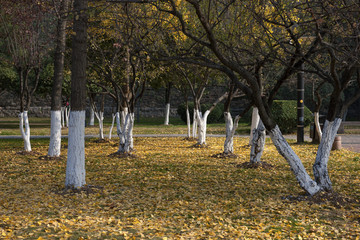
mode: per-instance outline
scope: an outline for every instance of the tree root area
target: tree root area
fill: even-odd
[[[190,148],[206,148],[209,146],[206,144],[201,144],[197,143],[195,144],[190,146]]]
[[[63,160],[63,157],[59,156],[54,156],[54,157],[46,155],[45,156],[41,156],[38,158],[39,160],[52,161],[59,161]]]
[[[236,167],[247,169],[258,169],[256,168],[270,169],[275,167],[274,165],[267,163],[263,161],[262,162],[254,163],[250,162],[246,162],[236,165]]]
[[[132,158],[136,158],[138,157],[134,154],[130,152],[131,153],[125,152],[116,152],[111,154],[110,154],[107,156],[114,158],[128,158],[128,157]]]
[[[211,157],[216,158],[238,158],[238,156],[236,154],[232,153],[226,153],[224,152],[222,153],[211,155]]]
[[[68,195],[72,195],[84,193],[87,195],[97,193],[102,193],[103,191],[103,187],[101,186],[90,185],[86,185],[80,188],[67,188],[60,190],[53,191],[57,194],[64,196]]]
[[[40,153],[35,151],[20,151],[15,154],[22,155],[26,155],[33,156],[40,155]]]
[[[305,201],[309,203],[310,205],[315,204],[329,204],[335,207],[336,208],[346,207],[347,205],[351,203],[355,203],[359,204],[360,200],[358,199],[353,199],[346,197],[343,196],[336,192],[332,191],[328,192],[320,192],[312,196],[308,195],[304,195],[294,196],[291,195],[282,197],[282,200],[294,201],[295,202]]]

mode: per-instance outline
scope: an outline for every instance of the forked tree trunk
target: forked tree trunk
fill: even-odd
[[[59,157],[61,153],[61,111],[59,110],[55,111],[51,111],[51,133],[49,147],[48,152],[48,156],[51,157]]]
[[[314,116],[315,130],[317,134],[318,138],[319,136],[319,140],[321,143],[322,135],[322,131],[320,125],[319,116],[319,112],[314,112]],[[314,137],[315,139],[315,136]]]
[[[28,117],[28,112],[26,111],[24,111],[19,114],[20,122],[20,129],[22,137],[24,141],[24,151],[29,152],[33,151],[32,150],[31,148],[30,137],[30,129]]]
[[[261,161],[262,154],[264,150],[265,144],[266,133],[264,125],[261,120],[260,120],[257,127],[253,131],[251,146],[250,157],[250,162],[253,163],[260,163]]]
[[[112,114],[112,122],[109,132],[109,141],[112,137],[112,131],[113,129],[116,116],[116,114]]]
[[[313,166],[313,169],[315,180],[322,190],[329,191],[333,188],[329,177],[328,168],[328,162],[332,146],[338,130],[341,124],[342,120],[341,118],[336,118],[334,121],[330,122],[327,120],[325,121],[324,128],[323,136],[321,139],[318,149],[315,162]]]
[[[103,131],[104,133],[103,126],[103,122],[104,118],[103,116],[104,114],[101,110],[99,113],[95,112],[95,115],[98,120],[99,124],[99,137],[100,139],[104,139],[104,136]]]
[[[256,129],[258,125],[260,118],[258,111],[258,108],[257,107],[253,107],[252,115],[252,119],[250,133],[249,145],[252,145],[253,137],[253,133],[254,129]]]
[[[198,145],[206,145],[206,134],[207,122],[207,118],[210,112],[208,109],[202,116],[199,110],[195,110],[195,114],[197,115],[196,120],[197,118],[198,130]]]
[[[123,153],[130,153],[133,149],[133,133],[134,117],[134,113],[127,113],[124,123],[121,129],[121,134],[119,147],[118,152]]]
[[[187,106],[186,111],[187,127],[187,137],[190,138],[191,136],[191,126],[190,115],[188,107]]]
[[[235,134],[235,132],[238,126],[238,124],[240,117],[239,115],[235,117],[234,122],[233,120],[230,112],[224,112],[224,116],[226,125],[226,138],[224,144],[224,154],[233,154],[234,151],[233,146],[233,138]]]
[[[277,124],[274,128],[269,131],[270,136],[275,146],[280,154],[285,158],[294,174],[301,187],[308,193],[311,195],[313,195],[321,190],[317,183],[311,179],[303,165],[300,159],[292,149],[286,140],[283,136]]]
[[[170,103],[167,103],[165,109],[165,118],[164,125],[169,125],[170,108]]]

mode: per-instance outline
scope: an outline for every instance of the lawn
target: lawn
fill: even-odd
[[[238,158],[224,159],[211,156],[221,152],[224,138],[208,138],[208,148],[192,148],[193,142],[173,137],[169,138],[135,138],[135,158],[116,158],[108,156],[117,150],[117,142],[98,143],[93,139],[86,139],[86,178],[88,186],[81,191],[64,190],[66,159],[66,141],[63,142],[62,160],[46,160],[42,157],[47,153],[48,139],[32,139],[32,146],[37,155],[26,155],[16,154],[22,149],[23,141],[14,139],[0,141],[0,238],[19,239],[280,239],[357,239],[360,235],[360,154],[344,150],[332,151],[329,164],[330,173],[337,196],[336,201],[326,201],[326,195],[320,195],[314,200],[303,195],[303,191],[298,185],[285,160],[278,155],[273,145],[267,140],[263,160],[272,165],[272,168],[244,168],[241,164],[249,160],[248,138],[235,138],[235,147]],[[291,144],[304,162],[305,167],[310,171],[316,152],[316,144]]]

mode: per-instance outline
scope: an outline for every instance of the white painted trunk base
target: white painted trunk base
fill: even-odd
[[[207,122],[207,118],[210,112],[209,110],[206,111],[202,117],[201,114],[198,109],[197,111],[196,109],[196,116],[197,114],[196,120],[197,118],[198,132],[198,145],[206,145],[206,136]]]
[[[286,159],[289,164],[291,169],[300,185],[305,191],[311,195],[313,195],[321,190],[317,183],[311,179],[303,165],[300,159],[292,149],[286,140],[283,136],[277,124],[276,127],[269,132],[271,138],[275,146],[280,154]]]
[[[65,184],[66,188],[80,188],[86,184],[85,177],[85,143],[84,139],[85,135],[85,111],[71,111],[70,116],[69,128],[68,141],[68,152],[66,170],[66,175]]]
[[[170,108],[170,103],[167,103],[165,109],[165,118],[164,125],[169,125]]]
[[[24,141],[24,151],[29,152],[33,151],[32,150],[31,148],[30,137],[30,129],[28,115],[28,111],[25,111],[19,114],[20,124],[20,129],[22,137]]]
[[[253,163],[260,163],[261,161],[262,154],[264,150],[265,146],[265,142],[266,134],[265,128],[261,120],[258,122],[258,126],[253,131],[251,146],[250,157],[250,162]]]
[[[119,143],[119,147],[118,152],[124,153],[128,153],[133,150],[133,135],[134,117],[134,113],[127,113],[125,117],[122,117],[123,120],[124,118],[123,124],[120,129],[119,134],[120,132],[119,139],[120,137]],[[123,116],[126,114],[120,114]]]
[[[95,123],[94,118],[95,120],[95,115],[94,111],[92,107],[90,107],[90,115],[89,126],[94,126],[94,121]]]
[[[65,113],[66,127],[69,127],[69,123],[70,109],[69,107],[65,107]]]
[[[61,153],[61,110],[56,110],[58,111],[51,111],[51,130],[49,147],[48,152],[48,156],[51,157],[59,157]]]
[[[197,137],[197,131],[198,125],[196,111],[194,111],[193,118],[192,134],[192,137],[195,138]]]
[[[104,132],[103,123],[104,117],[104,113],[100,111],[101,112],[96,113],[98,112],[94,112],[97,119],[98,119],[99,125],[99,137],[100,139],[104,139]]]
[[[258,125],[260,118],[258,111],[258,108],[257,107],[253,107],[252,115],[252,119],[250,133],[249,145],[251,145],[253,140],[253,133],[254,129],[256,129]]]
[[[235,134],[235,132],[238,126],[238,124],[240,117],[238,116],[235,117],[234,122],[233,120],[230,112],[224,112],[224,116],[226,125],[226,138],[224,144],[224,154],[231,154],[234,152],[233,143],[233,138]]]
[[[331,183],[328,171],[328,162],[332,146],[338,130],[341,124],[342,120],[341,118],[336,118],[333,122],[325,121],[323,130],[323,135],[320,142],[317,153],[314,165],[313,164],[313,169],[315,180],[322,190],[330,191],[332,188],[332,183]]]
[[[187,137],[190,138],[191,136],[191,128],[190,115],[188,107],[186,110],[187,127]]]
[[[63,129],[65,126],[65,108],[63,107],[61,107],[61,125]]]
[[[112,132],[114,125],[115,117],[116,119],[116,114],[112,114],[112,122],[109,132],[109,141],[112,137]]]

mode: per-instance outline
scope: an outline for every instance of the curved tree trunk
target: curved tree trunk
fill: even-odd
[[[209,110],[206,111],[202,117],[201,114],[199,110],[194,110],[197,112],[193,113],[197,115],[198,133],[198,145],[203,146],[201,145],[206,145],[206,134],[207,122],[207,118],[210,112]]]
[[[285,158],[294,174],[301,187],[308,193],[311,195],[313,195],[321,190],[317,183],[311,179],[303,165],[300,159],[292,149],[286,140],[283,136],[277,124],[274,128],[269,131],[270,136],[275,146],[280,154]]]
[[[30,137],[30,129],[28,117],[28,112],[26,111],[24,111],[19,114],[20,122],[20,129],[22,137],[24,141],[24,151],[29,152],[33,151],[32,150],[31,148]]]
[[[262,154],[265,146],[265,143],[266,133],[264,125],[261,120],[260,120],[257,127],[253,131],[253,137],[251,142],[250,161],[252,163],[260,163],[261,161]]]
[[[252,145],[253,137],[253,133],[256,128],[257,128],[260,118],[259,114],[258,109],[257,107],[253,107],[252,115],[252,119],[250,133],[249,145]]]
[[[313,169],[315,180],[322,190],[329,191],[333,188],[329,177],[328,168],[328,162],[331,149],[336,135],[339,128],[343,119],[337,117],[334,121],[330,122],[326,119],[324,126],[324,131],[317,153],[315,162],[313,166]]]
[[[314,116],[315,130],[317,133],[318,138],[319,136],[319,140],[321,143],[322,135],[322,131],[320,126],[319,117],[319,112],[314,112]],[[315,136],[314,137],[315,139]]]

